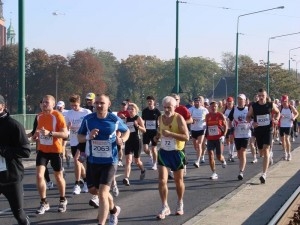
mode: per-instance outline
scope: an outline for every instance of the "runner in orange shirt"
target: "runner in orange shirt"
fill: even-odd
[[[50,209],[49,203],[47,202],[46,195],[46,185],[44,177],[45,170],[49,161],[51,161],[51,165],[54,171],[54,173],[59,192],[60,192],[60,201],[58,207],[58,212],[66,212],[67,200],[65,196],[65,190],[66,186],[64,176],[63,178],[62,163],[63,157],[62,159],[63,148],[62,143],[63,139],[68,137],[67,127],[63,115],[54,109],[55,101],[54,97],[50,95],[43,96],[42,107],[42,112],[38,115],[37,120],[38,123],[36,131],[32,137],[38,141],[38,151],[36,161],[37,183],[37,187],[40,195],[41,201],[40,207],[36,211],[37,214],[43,214]]]

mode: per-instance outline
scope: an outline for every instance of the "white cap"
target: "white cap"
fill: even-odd
[[[207,103],[209,103],[209,99],[207,98],[205,98],[204,102]]]
[[[244,100],[246,100],[246,96],[244,94],[240,94],[239,93],[238,98],[240,98]]]
[[[59,101],[56,106],[58,107],[62,107],[66,105],[65,104],[63,101]]]

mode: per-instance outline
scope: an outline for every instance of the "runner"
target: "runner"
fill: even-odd
[[[6,109],[6,105],[4,97],[0,94],[0,194],[4,195],[9,203],[11,210],[19,225],[30,225],[29,219],[23,209],[24,205],[24,195],[23,186],[22,182],[24,174],[24,168],[22,162],[22,158],[29,158],[30,154],[30,145],[27,138],[24,127],[18,122],[10,117],[9,113]]]
[[[128,118],[130,116],[128,111],[127,110],[128,105],[127,101],[123,101],[121,104],[121,109],[117,114],[117,116],[121,118],[122,119],[125,124],[126,122],[126,118]],[[118,144],[118,153],[119,159],[118,166],[123,166],[123,161],[122,163],[123,155],[123,151],[125,146],[123,145],[119,146]]]
[[[60,196],[58,208],[58,212],[66,212],[66,207],[68,202],[65,196],[65,191],[66,185],[65,180],[63,176],[62,163],[62,150],[63,152],[62,139],[67,138],[68,134],[66,124],[63,115],[54,109],[55,101],[54,97],[50,95],[43,96],[42,112],[38,116],[37,120],[38,122],[37,129],[32,139],[38,140],[38,151],[36,161],[37,185],[38,191],[41,199],[40,206],[36,211],[37,214],[43,214],[51,208],[46,198],[46,185],[44,177],[45,170],[50,160],[53,169]]]
[[[249,122],[253,119],[254,120],[253,125],[258,148],[260,152],[261,156],[263,156],[263,172],[259,179],[263,185],[266,181],[267,171],[269,165],[270,151],[270,147],[272,140],[272,132],[273,128],[272,123],[278,123],[280,116],[280,112],[275,104],[271,102],[267,102],[267,92],[263,89],[259,89],[258,94],[259,100],[250,107],[247,116],[247,122]],[[272,110],[274,114],[272,118],[272,116]]]
[[[95,99],[95,108],[96,112],[90,114],[85,117],[78,132],[78,139],[79,143],[83,143],[87,142],[87,147],[83,153],[81,153],[82,158],[86,153],[88,162],[87,171],[87,176],[88,178],[89,190],[94,195],[98,193],[100,206],[99,205],[98,224],[104,225],[109,213],[109,225],[116,225],[118,222],[118,216],[121,210],[121,207],[115,205],[112,197],[109,191],[117,169],[118,157],[117,148],[117,144],[121,144],[127,141],[130,133],[127,127],[120,118],[112,113],[108,112],[108,110],[111,104],[109,97],[103,94],[101,95],[97,95]],[[117,130],[123,134],[118,137],[117,134]]]
[[[283,158],[284,160],[291,161],[292,157],[291,152],[291,144],[290,142],[291,134],[293,127],[293,122],[295,121],[299,114],[297,110],[296,110],[294,106],[289,104],[289,99],[287,95],[283,95],[281,99],[280,114],[280,116],[279,127],[280,125],[279,132],[282,144],[283,152],[284,153]]]
[[[189,109],[189,111],[192,117],[193,121],[191,125],[191,136],[192,134],[194,148],[196,152],[197,156],[196,160],[193,165],[197,168],[201,167],[200,166],[200,158],[202,163],[205,162],[204,159],[204,151],[203,147],[204,143],[206,124],[205,120],[206,114],[208,114],[209,113],[207,109],[203,106],[204,100],[205,99],[201,96],[194,98],[194,106]]]
[[[239,94],[238,97],[238,105],[232,109],[228,117],[229,121],[229,128],[234,127],[234,139],[237,152],[237,154],[239,161],[239,173],[238,178],[239,180],[243,180],[245,167],[246,165],[246,150],[248,145],[249,139],[251,136],[251,124],[246,121],[246,117],[248,112],[248,108],[246,105],[246,96],[243,94]]]
[[[222,167],[225,168],[227,164],[225,159],[223,155],[224,143],[224,136],[226,135],[228,128],[227,122],[225,117],[222,113],[218,112],[218,104],[215,100],[210,103],[210,110],[205,119],[206,121],[207,128],[206,133],[207,145],[207,149],[209,157],[209,161],[211,169],[213,173],[210,177],[210,179],[214,180],[218,179],[218,175],[216,172],[214,156],[214,150],[216,150],[216,156],[218,160],[222,163]]]
[[[147,99],[148,107],[143,110],[142,113],[142,118],[145,122],[146,131],[143,135],[143,142],[144,152],[148,155],[150,156],[151,164],[153,170],[157,170],[157,142],[154,141],[154,135],[155,137],[157,133],[158,123],[158,118],[161,114],[159,110],[155,107],[155,98],[152,96],[147,96],[146,101]],[[149,145],[151,141],[151,150],[149,149]]]
[[[234,162],[234,151],[235,147],[234,142],[234,135],[233,137],[234,128],[232,125],[231,127],[227,132],[225,138],[225,144],[228,151],[228,161],[230,162]],[[226,100],[226,104],[224,108],[223,114],[224,114],[227,120],[227,124],[229,123],[228,116],[230,112],[234,107],[234,100],[232,97],[228,97]]]
[[[75,184],[73,190],[73,194],[77,195],[81,193],[81,191],[85,193],[87,193],[88,189],[86,181],[86,171],[84,166],[78,159],[80,155],[80,151],[79,151],[77,146],[79,143],[78,144],[77,133],[79,128],[80,128],[82,121],[84,117],[92,112],[88,109],[85,109],[80,107],[81,100],[79,95],[74,94],[69,97],[69,100],[71,108],[65,115],[66,122],[69,130],[70,132],[70,142],[72,157],[73,155],[74,164]],[[81,190],[80,183],[81,177],[83,180],[83,186],[82,190]]]
[[[89,109],[91,112],[94,112],[94,106],[95,98],[95,94],[91,92],[87,94],[85,98],[85,106],[83,108]]]
[[[162,104],[164,108],[164,115],[159,116],[159,132],[156,137],[156,142],[161,137],[161,147],[158,153],[158,160],[159,186],[159,190],[160,196],[162,203],[162,208],[157,217],[159,219],[163,219],[171,213],[167,200],[168,196],[168,187],[167,183],[168,179],[168,167],[173,171],[176,188],[177,196],[177,202],[176,215],[184,215],[183,204],[183,199],[185,188],[183,177],[183,170],[185,163],[185,154],[183,151],[185,143],[189,138],[189,133],[184,118],[179,114],[175,112],[176,101],[172,96],[168,96],[163,99]]]
[[[140,176],[140,180],[143,180],[145,177],[146,171],[142,162],[140,159],[141,150],[140,137],[139,131],[143,133],[147,131],[144,125],[144,122],[140,116],[138,116],[139,110],[139,109],[136,104],[132,103],[129,103],[127,110],[128,110],[130,116],[126,119],[126,124],[129,129],[130,133],[130,135],[128,139],[125,144],[125,155],[126,159],[125,172],[125,177],[123,180],[123,184],[127,186],[130,186],[129,176],[130,176],[132,160],[132,156],[133,156],[136,164],[140,170],[141,172]]]

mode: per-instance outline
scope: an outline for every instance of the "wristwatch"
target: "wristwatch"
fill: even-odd
[[[52,131],[50,131],[49,134],[50,137],[54,136],[53,135]]]

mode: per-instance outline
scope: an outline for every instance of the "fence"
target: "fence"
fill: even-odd
[[[19,122],[24,126],[26,130],[32,130],[34,121],[36,116],[36,114],[14,114],[16,115],[11,115],[11,117],[15,119]]]

